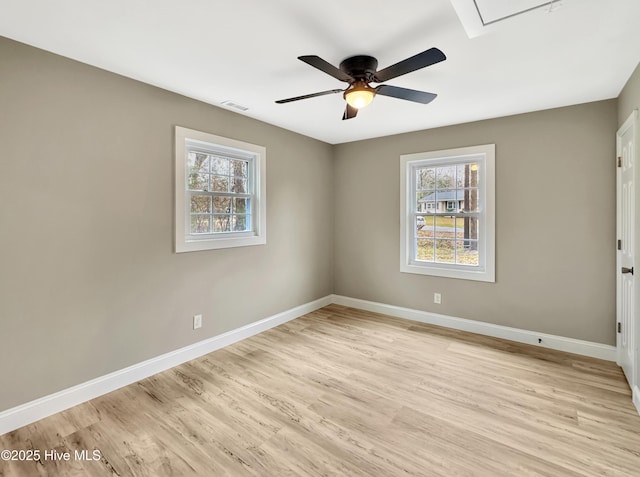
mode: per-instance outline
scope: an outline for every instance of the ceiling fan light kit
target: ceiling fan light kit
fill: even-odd
[[[357,109],[361,109],[371,103],[375,95],[375,89],[370,87],[368,84],[362,81],[356,83],[344,92],[344,98],[348,104]]]
[[[318,56],[312,55],[297,57],[302,61],[339,80],[350,84],[345,90],[335,89],[275,101],[280,104],[341,92],[347,103],[342,120],[354,118],[357,114],[358,110],[370,104],[376,94],[424,104],[431,102],[437,95],[432,93],[386,85],[370,86],[370,83],[380,83],[445,60],[446,56],[438,48],[431,48],[377,72],[378,62],[376,58],[364,55],[353,56],[343,60],[337,68]]]

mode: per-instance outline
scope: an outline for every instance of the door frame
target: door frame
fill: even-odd
[[[638,109],[635,109],[619,129],[616,134],[616,166],[618,159],[621,155],[621,136],[630,128],[634,128],[634,189],[635,216],[631,225],[634,229],[634,244],[631,245],[634,251],[634,266],[640,265],[640,230],[638,226],[640,222],[640,212],[638,188],[640,184],[640,127],[638,119]],[[631,381],[633,396],[633,401],[640,414],[640,354],[639,350],[640,334],[640,287],[634,276],[634,315],[632,361]],[[620,184],[621,169],[616,167],[616,238],[620,239],[621,235]],[[616,250],[616,327],[621,313],[621,302],[620,298],[621,288],[620,255]],[[621,336],[616,331],[617,363],[621,364]]]

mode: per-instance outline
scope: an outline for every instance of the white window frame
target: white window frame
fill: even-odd
[[[400,219],[400,268],[401,272],[489,282],[495,282],[495,143],[461,148],[401,155],[400,160]],[[425,215],[417,212],[417,196],[415,188],[415,168],[426,166],[435,167],[472,161],[478,163],[480,208],[478,216],[481,224],[478,239],[479,266],[427,262],[415,260],[415,232],[416,215]],[[452,215],[452,212],[445,212],[441,215]]]
[[[261,245],[266,244],[266,148],[256,145],[178,126],[175,126],[175,249],[176,253],[246,246]],[[227,232],[195,235],[190,233],[190,194],[187,188],[187,163],[188,151],[193,150],[247,160],[249,164],[249,193],[251,197],[251,230],[243,232]]]

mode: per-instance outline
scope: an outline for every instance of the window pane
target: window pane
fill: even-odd
[[[466,163],[467,164],[458,164],[456,167],[456,183],[455,187],[458,188],[470,187],[470,164]]]
[[[247,161],[239,160],[231,160],[230,165],[231,169],[230,174],[234,176],[247,178],[248,165]]]
[[[232,224],[234,232],[235,231],[245,231],[249,230],[249,220],[248,216],[244,215],[234,215],[233,218]]]
[[[456,167],[456,187],[459,188],[478,187],[478,169],[479,165],[475,162],[470,163],[458,164]]]
[[[209,175],[207,174],[190,173],[187,179],[188,185],[187,183],[187,188],[190,190],[207,191],[209,186],[208,183],[209,179]]]
[[[229,179],[228,177],[220,176],[212,176],[213,183],[212,186],[212,190],[216,192],[228,192]]]
[[[435,236],[434,221],[434,217],[425,216],[424,219],[424,225],[417,230],[416,235],[419,238],[434,238]],[[416,227],[417,225],[419,219],[416,219]]]
[[[436,240],[436,251],[435,249],[436,262],[441,263],[455,263],[454,250],[454,240]]]
[[[435,211],[435,192],[423,191],[417,191],[417,199],[416,212],[431,212]]]
[[[231,187],[231,191],[237,193],[247,193],[247,181],[246,179],[238,178],[233,178],[232,186]]]
[[[436,168],[436,189],[451,189],[455,188],[456,166],[445,166]]]
[[[461,212],[480,212],[479,193],[479,189],[464,189],[458,191],[461,199],[460,206]]]
[[[193,213],[211,213],[211,197],[207,196],[191,196],[191,206],[190,211]]]
[[[435,218],[435,230],[437,238],[449,239],[453,239],[455,232],[455,224],[456,222],[454,216],[439,216]]]
[[[422,239],[418,238],[416,245],[416,260],[434,262],[434,239]]]
[[[230,229],[231,220],[231,216],[227,215],[215,215],[213,222],[213,232],[228,232],[232,229]]]
[[[233,201],[233,212],[236,213],[242,214],[249,213],[250,211],[250,199],[240,198],[234,198]]]
[[[478,239],[479,231],[479,219],[474,217],[459,217],[456,222],[456,238],[470,240],[468,239],[476,240]]]
[[[189,170],[195,172],[205,173],[209,172],[209,155],[205,154],[193,152],[189,152],[187,161]]]
[[[463,204],[464,194],[462,190],[448,189],[443,190],[437,190],[434,196],[435,202],[435,211],[439,213],[454,212],[458,213]]]
[[[211,166],[211,171],[213,174],[224,175],[229,175],[229,159],[221,157],[217,157],[213,156]]]
[[[432,191],[435,187],[435,168],[422,168],[420,169],[416,169],[416,190],[428,190]]]
[[[210,233],[211,229],[211,215],[191,215],[191,223],[190,230],[192,234],[206,233]]]
[[[474,240],[458,240],[456,243],[456,263],[466,265],[477,266],[479,265],[478,242]]]
[[[231,212],[230,207],[231,209],[231,199],[228,197],[213,197],[213,203],[214,213],[218,214],[229,213]]]

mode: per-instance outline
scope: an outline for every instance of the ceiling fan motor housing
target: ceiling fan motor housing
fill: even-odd
[[[354,78],[356,80],[368,82],[372,82],[377,69],[378,63],[377,59],[373,57],[364,55],[359,55],[347,58],[341,62],[339,66],[340,70]]]

